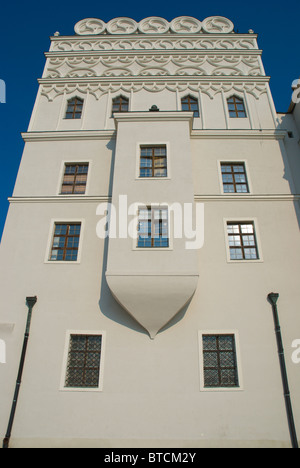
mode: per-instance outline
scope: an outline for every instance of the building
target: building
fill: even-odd
[[[6,365],[1,364],[0,430],[9,447],[291,447],[291,443],[269,293],[279,293],[278,305],[295,426],[300,434],[299,367],[292,359],[292,343],[299,339],[300,267],[299,218],[299,131],[290,115],[277,115],[255,33],[237,34],[231,21],[220,16],[202,20],[183,16],[170,22],[153,16],[139,22],[123,17],[107,22],[91,18],[76,23],[74,36],[53,35],[28,131],[23,134],[25,146],[1,244],[1,288],[0,337],[6,345]],[[10,418],[26,323],[28,343],[14,417]]]

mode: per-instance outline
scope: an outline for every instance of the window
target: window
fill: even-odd
[[[199,117],[199,111],[198,100],[195,98],[189,95],[188,95],[181,100],[182,108],[183,111],[193,111],[194,113],[194,117]]]
[[[99,388],[101,355],[102,349],[102,335],[94,335],[72,334],[71,333],[70,338],[67,363],[67,369],[65,381],[65,388]]]
[[[249,193],[249,188],[246,174],[245,163],[221,163],[221,167],[223,186],[224,193]]]
[[[229,114],[230,118],[245,118],[247,117],[246,112],[244,101],[244,100],[236,96],[233,96],[228,99],[227,99]]]
[[[52,245],[50,257],[50,261],[77,261],[81,227],[81,223],[74,223],[70,224],[64,223],[55,223],[55,227]]]
[[[129,101],[126,97],[122,96],[117,96],[119,97],[114,98],[112,102],[112,113],[117,112],[128,112],[129,108]]]
[[[142,248],[165,248],[169,247],[168,228],[168,208],[156,208],[146,207],[139,209],[138,217],[138,240],[137,247]]]
[[[167,153],[166,146],[144,146],[140,148],[140,178],[163,177],[167,177]]]
[[[203,370],[204,388],[228,388],[239,387],[236,349],[235,338],[234,334],[222,335],[224,334],[216,335],[207,334],[202,335],[203,365]]]
[[[88,170],[88,164],[65,164],[65,170],[61,190],[61,194],[84,194],[86,189],[87,178]]]
[[[253,222],[245,222],[241,223],[233,222],[227,222],[227,229],[228,239],[230,254],[230,260],[258,260],[259,258],[255,230]]]
[[[65,118],[68,119],[81,119],[82,112],[83,106],[83,100],[77,97],[70,99],[68,102],[66,114]]]

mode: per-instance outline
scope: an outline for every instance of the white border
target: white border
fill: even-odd
[[[67,160],[68,159],[63,159],[61,163],[61,165],[59,175],[59,183],[56,192],[58,196],[68,196],[72,197],[77,196],[81,197],[88,196],[89,192],[90,177],[90,173],[92,165],[92,160],[79,160],[77,161],[73,159]],[[64,175],[65,165],[68,164],[72,164],[76,165],[81,164],[88,164],[88,171],[87,176],[86,189],[84,194],[77,193],[71,194],[62,194],[61,191]]]
[[[248,120],[250,124],[250,128],[252,128],[251,124],[251,120],[249,114],[250,111],[247,99],[245,97],[245,93],[237,92],[234,90],[230,91],[232,92],[226,92],[222,94],[226,119],[228,119],[228,128],[230,128],[230,124],[231,120],[235,120],[236,121],[240,120],[244,121]],[[230,114],[228,104],[228,99],[233,98],[231,97],[236,97],[242,100],[243,100],[245,111],[247,115],[244,117],[230,117]]]
[[[246,217],[248,218],[242,217],[237,218],[235,217],[232,217],[223,219],[224,225],[225,242],[226,250],[227,263],[245,263],[249,264],[254,263],[263,263],[263,259],[260,234],[258,226],[258,222],[257,218],[253,217]],[[228,239],[227,226],[227,222],[240,223],[254,223],[254,229],[257,247],[258,254],[259,258],[250,260],[242,259],[244,260],[232,260],[230,257],[230,251]]]
[[[110,90],[110,94],[109,96],[110,100],[108,103],[108,118],[113,119],[114,117],[114,112],[112,111],[113,105],[113,100],[120,96],[125,98],[128,99],[128,111],[121,111],[123,112],[117,111],[120,113],[124,113],[133,111],[132,110],[131,105],[132,107],[131,99],[131,95],[132,94],[128,95],[128,92],[122,92],[124,91],[120,89],[119,91],[111,92]]]
[[[231,330],[198,330],[199,350],[199,355],[200,377],[200,392],[238,392],[244,390],[243,376],[242,372],[241,357],[239,334],[238,330],[235,329]],[[203,342],[202,335],[234,335],[235,339],[236,354],[237,366],[239,385],[238,387],[204,387],[204,367],[203,346]]]
[[[105,356],[106,338],[106,331],[84,330],[67,330],[66,333],[64,351],[62,366],[60,385],[60,391],[73,392],[98,392],[103,391],[104,363]],[[65,383],[68,357],[69,351],[70,336],[74,334],[79,335],[102,335],[101,349],[100,360],[100,364],[99,383],[97,388],[87,388],[77,387],[79,388],[71,387],[65,387]]]
[[[173,235],[172,237],[171,232],[172,225],[170,217],[170,207],[168,203],[155,203],[157,202],[145,203],[137,202],[134,209],[136,214],[137,226],[136,233],[136,237],[132,236],[133,238],[133,245],[132,250],[137,251],[149,252],[158,251],[173,251]],[[143,208],[147,207],[164,209],[165,207],[168,211],[168,231],[169,247],[137,247],[138,237],[138,212],[141,207]]]
[[[250,173],[249,169],[248,160],[244,159],[238,159],[236,160],[232,158],[230,159],[221,159],[217,160],[219,179],[220,190],[222,195],[227,196],[245,196],[250,195],[253,193],[251,180],[250,177]],[[244,164],[246,173],[246,177],[247,179],[249,192],[245,193],[240,192],[234,193],[236,192],[229,192],[231,193],[224,192],[223,180],[222,177],[221,164],[224,164],[222,163],[229,164]]]
[[[62,120],[65,121],[73,121],[71,122],[78,121],[76,122],[80,121],[82,125],[81,124],[81,128],[82,128],[84,121],[85,112],[86,102],[88,98],[89,94],[88,92],[86,96],[82,95],[79,94],[81,94],[80,92],[76,94],[76,92],[70,96],[65,96],[65,104],[63,108],[63,113]],[[83,100],[83,103],[81,115],[80,119],[67,119],[66,116],[68,105],[69,101],[70,101],[75,98],[77,98]]]
[[[171,178],[170,147],[170,142],[155,142],[151,141],[153,142],[138,142],[136,145],[136,167],[135,180],[144,181],[161,181],[170,180]],[[153,147],[157,146],[165,146],[167,155],[166,154],[167,164],[167,176],[165,177],[140,177],[140,151],[141,147],[144,147],[149,146]]]
[[[70,219],[62,218],[64,219],[56,218],[52,218],[50,222],[50,226],[44,263],[49,264],[62,264],[67,265],[80,264],[81,260],[82,249],[83,239],[85,224],[85,219],[79,218],[81,219],[75,218]],[[50,260],[51,248],[55,229],[55,225],[60,223],[66,224],[77,223],[81,223],[81,227],[79,240],[77,260],[75,261],[58,261]]]

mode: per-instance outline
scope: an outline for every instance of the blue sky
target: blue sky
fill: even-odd
[[[92,0],[51,2],[31,1],[25,2],[2,2],[0,13],[1,17],[0,40],[0,78],[6,82],[6,104],[0,104],[0,153],[2,172],[2,182],[0,188],[0,237],[1,237],[8,207],[7,198],[12,194],[17,173],[24,146],[20,133],[27,130],[38,87],[37,78],[41,77],[45,63],[44,52],[48,51],[50,44],[49,37],[57,31],[62,35],[74,35],[74,25],[83,18],[92,17],[99,18],[106,22],[115,17],[126,16],[139,21],[148,16],[160,16],[170,21],[177,16],[192,16],[202,20],[209,16],[224,16],[232,20],[235,25],[235,30],[245,34],[250,28],[259,34],[259,47],[264,51],[263,60],[267,75],[271,76],[271,87],[277,111],[284,112],[288,109],[291,98],[291,82],[300,76],[299,49],[299,28],[300,6],[299,0],[285,3],[275,0],[271,2],[254,0],[247,2],[234,0],[207,2],[192,0],[187,3],[168,0],[151,0],[148,7],[143,1],[121,2],[117,1],[103,2]]]

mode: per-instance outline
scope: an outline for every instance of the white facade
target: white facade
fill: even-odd
[[[26,322],[26,296],[37,296],[16,412],[10,442],[11,447],[290,447],[290,439],[271,306],[266,297],[273,291],[281,294],[278,303],[296,429],[300,434],[299,365],[292,360],[293,343],[300,338],[299,291],[300,254],[299,233],[299,127],[293,126],[293,139],[287,134],[294,122],[291,115],[277,116],[254,32],[234,34],[232,22],[219,16],[201,21],[184,16],[169,23],[161,18],[148,18],[138,23],[128,18],[118,18],[107,23],[93,18],[77,23],[74,36],[53,36],[28,131],[23,134],[25,147],[1,243],[1,286],[0,339],[6,344],[6,364],[0,364],[0,433],[4,438],[12,402]],[[70,355],[70,337],[77,335],[102,337],[98,384],[87,388],[68,385],[66,376]],[[207,385],[209,373],[223,372],[219,361],[213,371],[205,367],[205,337],[234,338],[235,383]],[[81,226],[73,261],[58,258],[56,225]],[[88,166],[83,193],[67,193],[62,190],[69,166]],[[142,177],[142,149],[160,148],[166,156],[152,160],[152,176]],[[188,223],[193,218],[192,234],[177,236],[174,203],[182,208]],[[104,214],[108,208],[116,209],[116,232],[111,229],[109,240],[100,235],[105,225]],[[224,172],[236,165],[247,179],[245,190],[235,174],[235,187],[226,185]],[[160,230],[150,248],[142,235],[137,239],[137,225]],[[248,225],[251,253],[242,234],[234,239],[229,230]],[[131,236],[120,220],[120,210],[130,208]],[[113,109],[113,100],[121,96],[128,104],[126,111]],[[156,177],[154,164],[165,164],[165,173]],[[149,209],[151,219],[147,224],[138,213]],[[241,239],[245,243],[238,253],[232,249]],[[189,109],[184,108],[184,99],[190,96]],[[197,114],[191,106],[191,100],[197,104]],[[155,220],[155,207],[162,209]],[[225,355],[218,347],[219,360]],[[155,104],[160,111],[149,111]]]

